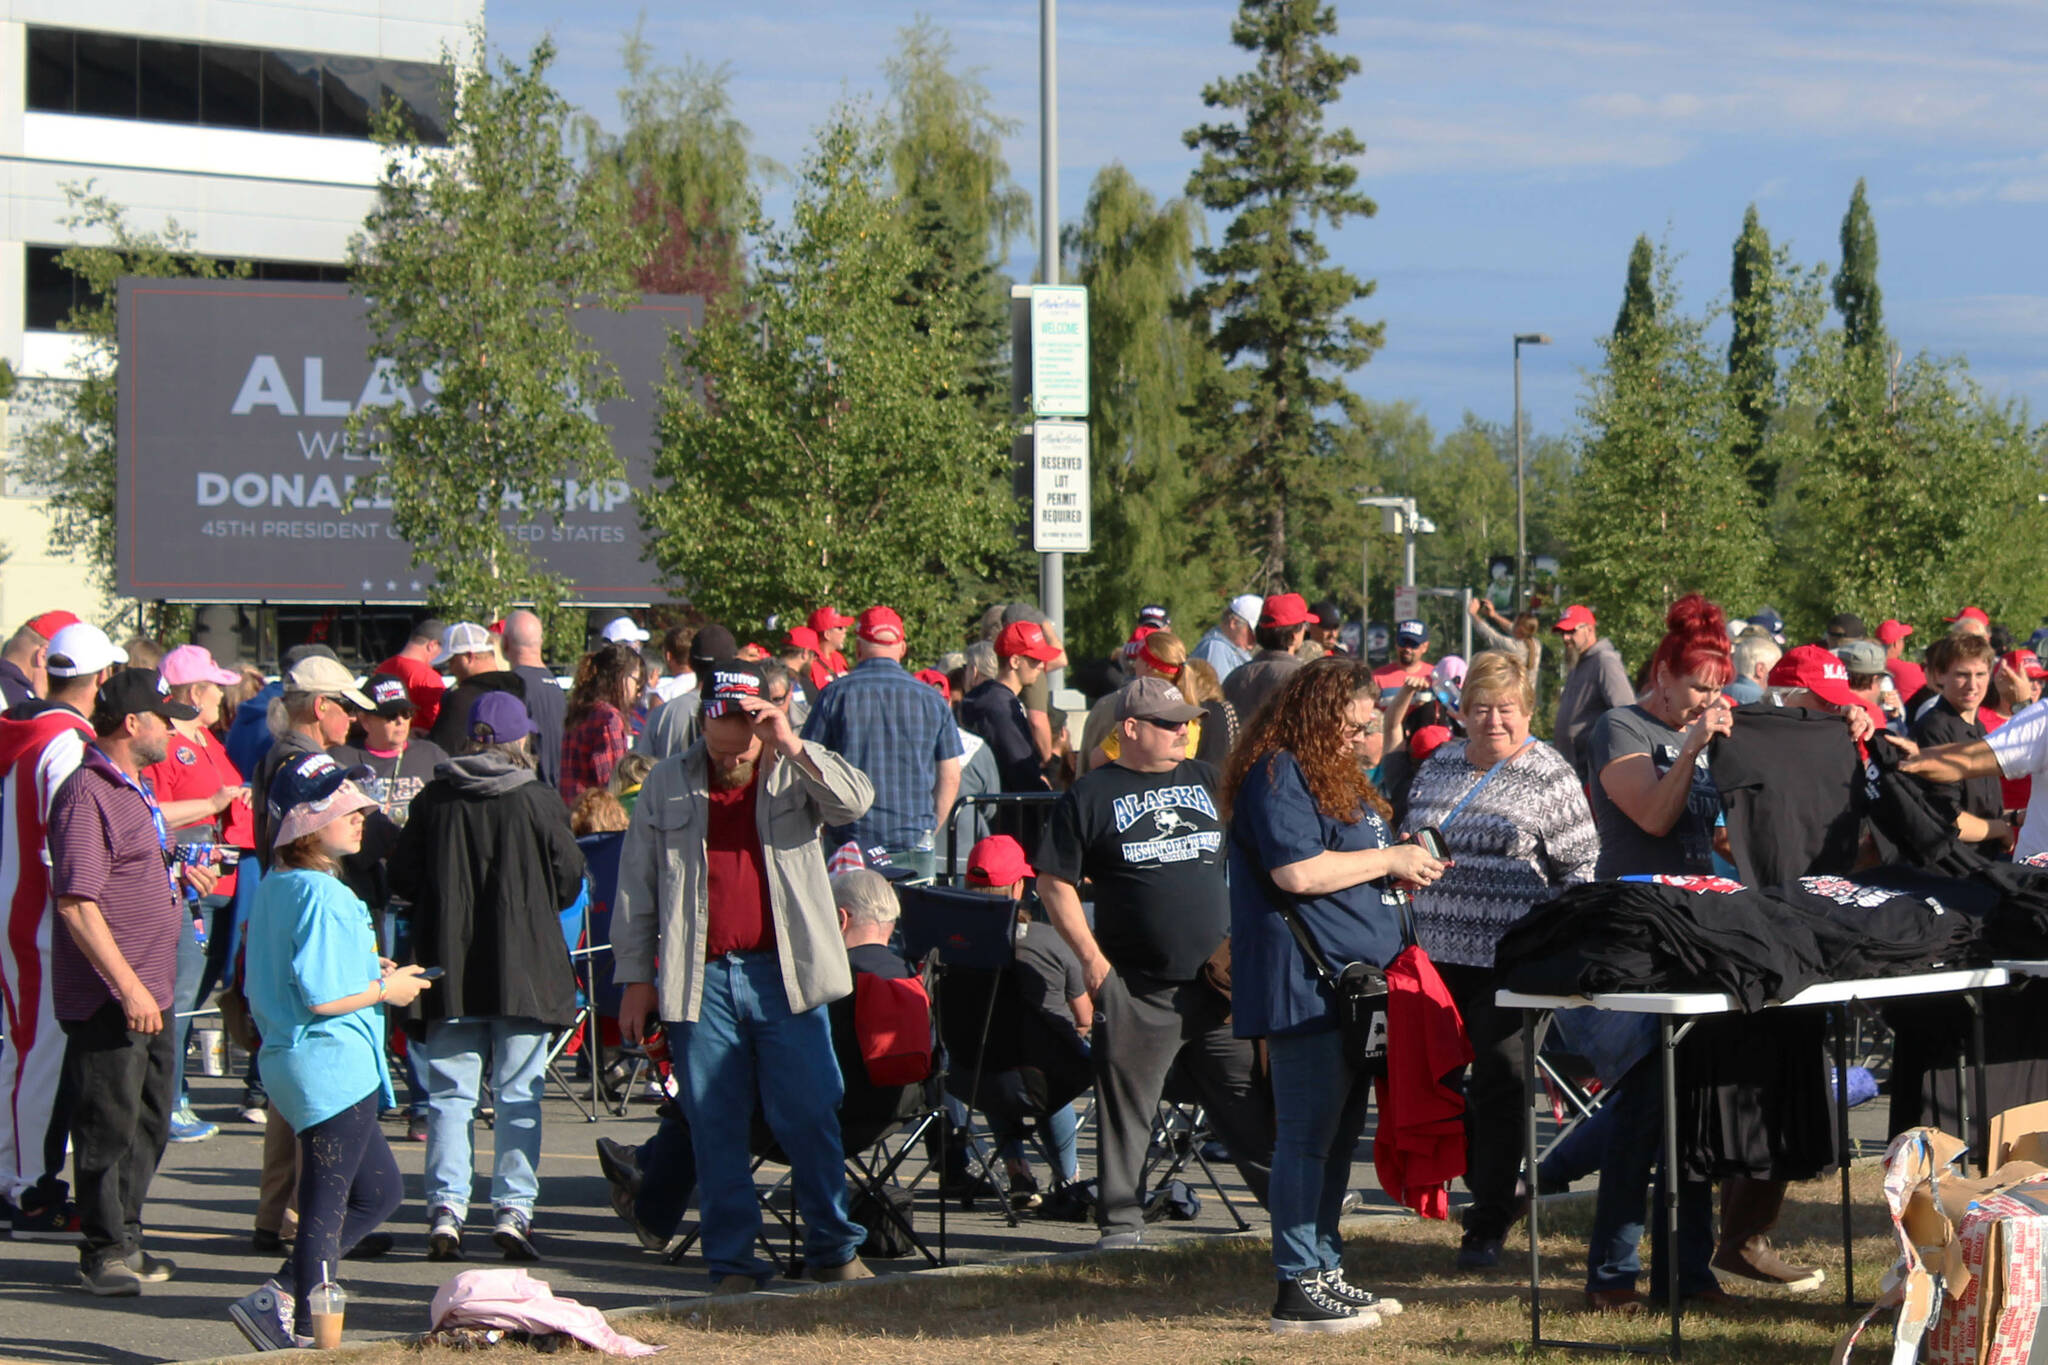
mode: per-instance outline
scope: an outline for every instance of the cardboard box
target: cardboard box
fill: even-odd
[[[1898,1135],[1887,1149],[1885,1195],[1902,1254],[1884,1279],[1877,1304],[1837,1344],[1832,1359],[1844,1363],[1864,1327],[1882,1311],[1896,1309],[1894,1363],[1914,1362],[1923,1343],[1927,1365],[2048,1365],[2048,1104],[2034,1104],[1999,1114],[1990,1125],[1990,1141],[2001,1162],[1989,1176],[1968,1179],[1960,1173],[1967,1144],[1951,1135],[1923,1127]]]

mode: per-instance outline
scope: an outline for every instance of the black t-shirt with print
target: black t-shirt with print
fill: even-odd
[[[1932,705],[1920,715],[1913,727],[1913,738],[1923,747],[1965,743],[1984,738],[1986,731],[1981,717],[1966,722],[1947,698],[1937,696]],[[1942,784],[1935,794],[1949,810],[1959,809],[1985,820],[2000,818],[2003,810],[2002,790],[1999,777],[1995,773],[1991,776],[1965,779],[1961,784]]]
[[[1229,896],[1224,871],[1227,852],[1216,797],[1219,781],[1214,766],[1188,758],[1164,773],[1141,773],[1114,762],[1085,774],[1057,803],[1035,858],[1036,872],[1078,885],[1086,878],[1094,883],[1095,939],[1117,972],[1163,982],[1190,981],[1229,932]]]

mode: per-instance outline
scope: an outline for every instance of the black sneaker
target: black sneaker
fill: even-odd
[[[284,1238],[278,1231],[260,1228],[255,1228],[251,1235],[251,1250],[257,1254],[278,1256],[290,1254],[293,1248],[293,1240]]]
[[[600,1137],[596,1139],[595,1146],[601,1170],[608,1182],[637,1196],[643,1177],[638,1164],[638,1149],[612,1139]]]
[[[343,1260],[365,1260],[379,1258],[389,1253],[395,1245],[395,1239],[389,1232],[373,1231],[366,1234],[351,1247],[343,1252]]]
[[[435,1208],[432,1213],[428,1238],[428,1260],[440,1262],[461,1261],[463,1257],[461,1242],[462,1232],[462,1219],[451,1209],[444,1206]]]
[[[67,1201],[51,1203],[35,1209],[17,1207],[12,1220],[12,1235],[15,1240],[67,1243],[77,1243],[82,1237],[80,1220],[74,1205]]]
[[[1463,1271],[1496,1269],[1500,1264],[1504,1246],[1504,1237],[1484,1237],[1469,1232],[1463,1235],[1456,1259],[1456,1269]]]
[[[1322,1282],[1325,1289],[1335,1297],[1357,1309],[1373,1309],[1383,1318],[1399,1315],[1404,1309],[1399,1300],[1382,1297],[1349,1283],[1340,1268],[1322,1272]]]
[[[530,1219],[525,1213],[510,1207],[496,1210],[493,1239],[504,1254],[504,1259],[511,1262],[532,1263],[540,1259],[530,1237]]]
[[[1269,1319],[1269,1330],[1278,1334],[1341,1334],[1369,1329],[1380,1325],[1380,1314],[1372,1308],[1361,1309],[1340,1299],[1325,1286],[1322,1272],[1318,1271],[1280,1281],[1274,1307]]]

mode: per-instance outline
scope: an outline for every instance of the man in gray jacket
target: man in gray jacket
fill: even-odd
[[[1559,695],[1552,744],[1572,767],[1583,783],[1590,781],[1584,744],[1593,724],[1607,711],[1632,704],[1637,698],[1621,659],[1611,641],[1598,636],[1596,618],[1590,609],[1581,604],[1572,604],[1561,615],[1553,628],[1563,636],[1568,652],[1576,655],[1576,662]]]
[[[806,1257],[814,1280],[837,1281],[869,1276],[856,1252],[866,1233],[848,1217],[838,1109],[844,1092],[825,1005],[852,992],[853,982],[820,843],[822,826],[851,824],[873,800],[872,782],[837,753],[797,738],[782,710],[765,701],[760,668],[728,658],[700,670],[701,736],[684,752],[661,761],[648,773],[623,842],[612,924],[615,980],[624,987],[619,1020],[626,1040],[637,1043],[656,1016],[667,1023],[697,1166],[703,1247],[719,1293],[750,1292],[773,1271],[753,1254],[761,1223],[748,1152],[750,1120],[758,1104],[789,1163],[807,1238]]]

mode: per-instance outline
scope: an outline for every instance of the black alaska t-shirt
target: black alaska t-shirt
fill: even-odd
[[[1038,848],[1035,870],[1074,884],[1094,881],[1096,942],[1119,973],[1168,982],[1190,981],[1229,932],[1229,896],[1224,871],[1227,849],[1216,801],[1217,773],[1212,765],[1189,758],[1165,773],[1140,773],[1115,762],[1089,772],[1061,797]]]

